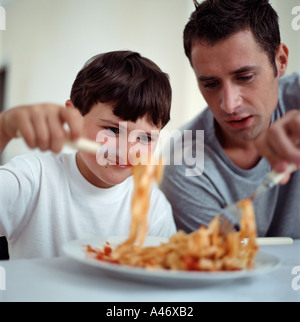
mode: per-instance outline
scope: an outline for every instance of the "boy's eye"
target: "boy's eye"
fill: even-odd
[[[119,128],[113,127],[105,127],[106,130],[115,134],[119,134]]]
[[[146,144],[152,141],[151,137],[146,135],[142,135],[138,137],[137,136],[137,141],[142,143]]]

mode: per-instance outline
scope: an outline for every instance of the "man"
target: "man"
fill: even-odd
[[[282,77],[285,73],[288,61],[288,49],[280,40],[278,16],[267,0],[206,0],[200,4],[196,3],[196,9],[192,14],[184,30],[184,40],[185,52],[195,73],[200,90],[208,105],[206,109],[182,130],[204,130],[204,169],[199,165],[194,170],[194,175],[186,176],[187,165],[173,165],[166,167],[162,188],[172,205],[177,227],[189,232],[199,228],[203,224],[207,225],[216,214],[220,213],[223,207],[244,198],[250,197],[265,176],[269,173],[271,166],[278,171],[284,171],[290,161],[300,167],[300,149],[296,146],[300,140],[300,74],[294,74],[289,77]],[[300,239],[300,171],[295,171],[286,185],[277,186],[255,199],[254,203],[259,236],[288,236]],[[192,143],[193,152],[200,148],[195,139]]]

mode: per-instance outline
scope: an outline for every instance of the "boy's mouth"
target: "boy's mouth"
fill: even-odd
[[[116,164],[114,166],[117,168],[121,169],[125,169],[130,168],[133,166],[129,164],[126,165]]]
[[[131,168],[132,166],[128,160],[126,161],[125,159],[125,161],[117,159],[118,160],[112,160],[114,161],[107,159],[109,165],[113,166],[120,169],[124,169]]]

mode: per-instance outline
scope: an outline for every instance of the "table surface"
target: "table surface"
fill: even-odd
[[[277,256],[281,262],[278,268],[270,272],[246,278],[209,283],[191,285],[177,285],[157,284],[109,275],[98,268],[64,257],[48,259],[24,259],[0,261],[0,268],[5,272],[6,290],[0,290],[0,301],[6,302],[15,301],[88,301],[111,302],[179,302],[228,301],[261,301],[265,302],[286,301],[300,302],[300,240],[295,240],[293,245],[283,246],[261,246],[261,251]]]

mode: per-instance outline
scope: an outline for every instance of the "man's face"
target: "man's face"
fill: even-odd
[[[192,65],[198,81],[199,88],[221,129],[224,140],[228,139],[238,142],[244,142],[255,138],[261,131],[269,126],[271,120],[271,116],[277,105],[278,101],[278,78],[283,75],[282,68],[278,57],[276,63],[279,68],[278,75],[275,77],[274,67],[272,66],[266,53],[260,49],[251,32],[247,30],[238,32],[224,40],[219,42],[212,46],[205,43],[197,43],[193,45],[191,56]]]

